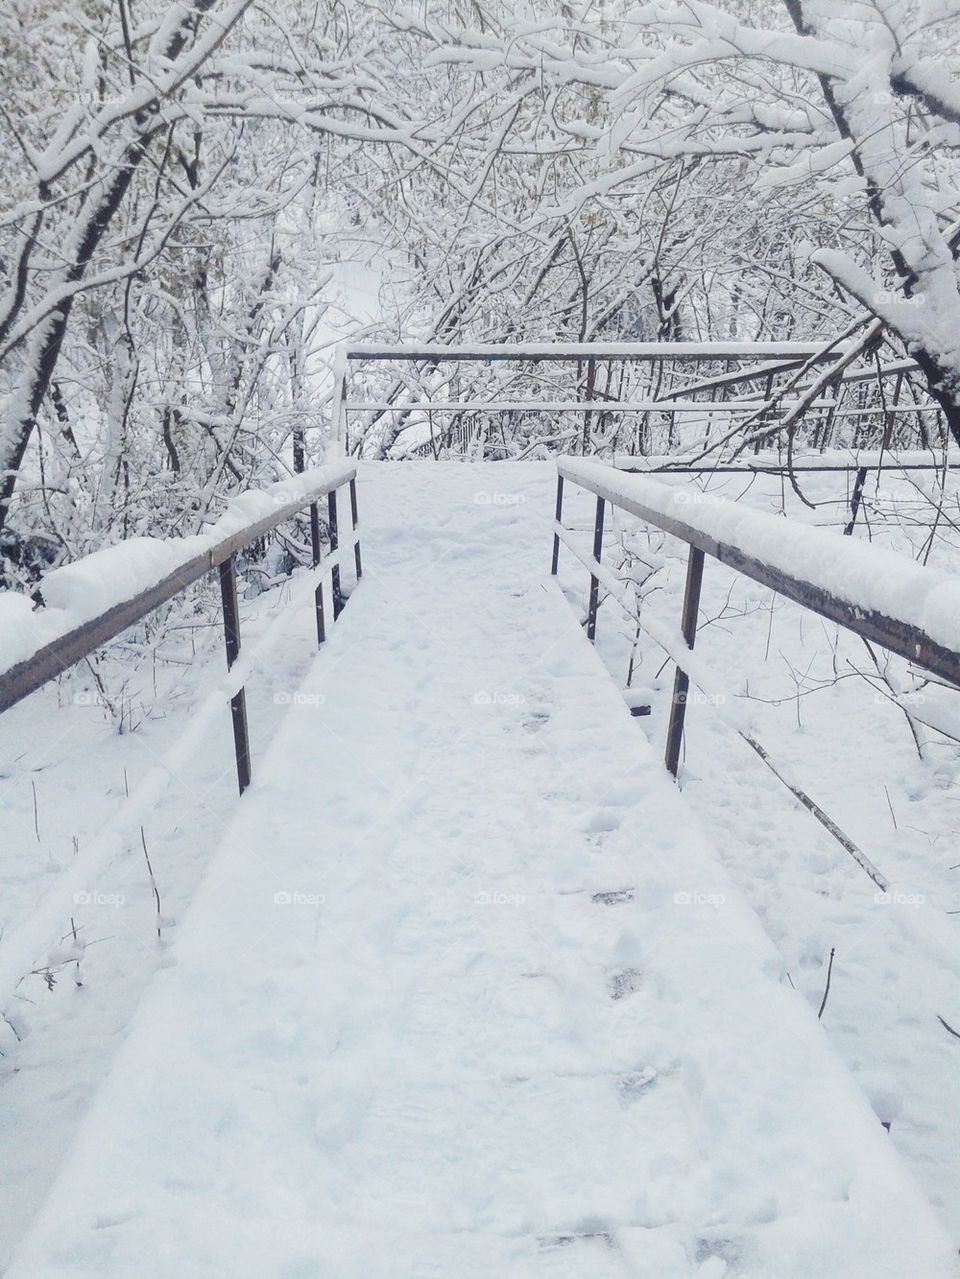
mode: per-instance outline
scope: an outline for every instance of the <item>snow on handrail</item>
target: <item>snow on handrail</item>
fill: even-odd
[[[36,609],[28,596],[15,592],[0,593],[0,711],[6,710],[105,643],[298,511],[356,478],[356,462],[340,460],[259,490],[251,490],[235,499],[206,533],[184,538],[132,538],[48,573],[39,584],[44,606]]]
[[[816,342],[742,342],[732,341],[613,343],[540,343],[448,345],[441,343],[413,344],[360,343],[347,345],[345,352],[345,360],[447,360],[458,361],[481,360],[618,360],[737,361],[745,359],[776,360],[787,358],[807,360],[826,360],[839,358],[845,351],[831,346],[829,338]]]
[[[668,486],[650,478],[581,459],[561,458],[558,462],[558,475],[673,535],[780,594],[911,661],[915,665],[960,687],[960,578],[920,565],[903,554],[751,509],[711,494]]]
[[[77,893],[104,871],[158,801],[172,775],[186,764],[228,702],[232,718],[240,794],[251,778],[244,684],[253,672],[264,667],[295,607],[311,598],[316,609],[318,641],[324,640],[323,583],[330,575],[334,619],[344,605],[339,592],[341,563],[352,553],[358,580],[361,572],[354,460],[340,460],[235,499],[206,534],[181,539],[131,539],[49,573],[40,585],[49,606],[32,611],[30,598],[13,592],[0,595],[0,669],[0,711],[16,703],[211,570],[219,569],[228,666],[224,677],[208,693],[170,750],[151,768],[107,824],[56,879],[29,918],[0,946],[0,1012],[7,1007],[24,975],[32,970],[54,937],[61,935]],[[289,604],[252,649],[241,649],[234,555],[308,505],[311,509],[312,568],[297,581]],[[321,557],[317,499],[327,496],[329,504],[330,551]],[[349,529],[340,532],[336,501],[337,489],[350,485]],[[11,664],[10,654],[27,647]]]
[[[681,628],[679,632],[644,616],[640,623],[677,665],[667,745],[667,766],[675,775],[690,679],[710,697],[722,716],[777,777],[860,866],[880,891],[876,900],[888,903],[924,901],[905,886],[891,883],[863,851],[764,748],[718,676],[693,650],[704,556],[708,554],[802,604],[908,657],[917,666],[946,675],[956,686],[960,659],[955,649],[960,637],[960,580],[917,565],[907,557],[777,517],[751,511],[694,490],[673,488],[643,476],[631,475],[582,459],[560,458],[559,465],[552,573],[556,575],[559,546],[563,543],[590,572],[592,581],[587,634],[593,638],[600,583],[631,618],[637,612],[625,589],[627,584],[600,562],[605,504],[609,502],[688,542],[690,549]],[[894,914],[904,934],[960,974],[960,957],[952,928],[937,911],[911,908]],[[593,556],[578,547],[561,521],[564,479],[598,496]]]
[[[939,449],[899,451],[893,450],[864,450],[852,448],[848,450],[830,450],[822,452],[805,452],[797,450],[791,459],[772,453],[761,453],[735,461],[713,460],[704,456],[676,454],[646,455],[620,454],[604,459],[610,465],[622,471],[677,473],[768,473],[781,474],[820,471],[852,472],[862,469],[870,471],[939,471],[960,466],[960,451]]]
[[[701,656],[688,647],[681,631],[645,614],[642,619],[643,628],[677,666],[707,697],[720,717],[744,740],[774,774],[815,817],[854,859],[882,892],[889,891],[890,882],[867,856],[833,820],[799,785],[782,765],[776,764],[757,738],[752,726],[719,676]],[[630,600],[627,588],[630,579],[620,580],[615,572],[581,548],[560,522],[554,521],[554,534],[603,587],[629,618],[637,620],[635,601]],[[678,729],[682,734],[682,721]]]

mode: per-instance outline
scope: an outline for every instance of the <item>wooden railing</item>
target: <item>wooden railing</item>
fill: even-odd
[[[332,614],[335,621],[343,607],[340,571],[343,556],[352,550],[357,579],[363,574],[359,536],[355,462],[344,460],[307,472],[262,491],[272,510],[222,537],[180,563],[155,584],[117,602],[104,611],[38,646],[31,654],[0,673],[0,712],[7,709],[55,678],[213,570],[218,573],[223,610],[223,628],[228,672],[234,665],[241,651],[240,620],[237,593],[236,560],[237,554],[299,512],[309,508],[313,570],[316,581],[314,600],[318,645],[326,640],[324,578],[330,573]],[[230,700],[239,791],[242,795],[251,780],[251,760],[244,688],[243,684],[234,690]],[[350,531],[345,537],[341,531],[338,492],[347,486],[350,500]],[[322,555],[319,501],[326,497],[329,553]]]
[[[825,415],[823,446],[835,420],[880,417],[885,441],[899,415],[915,416],[921,443],[944,436],[940,406],[926,396],[901,403],[901,389],[918,368],[912,360],[898,360],[876,367],[863,362],[861,345],[834,339],[804,342],[672,341],[636,342],[520,343],[455,345],[439,343],[393,345],[379,342],[341,343],[334,355],[330,434],[349,452],[361,446],[366,430],[386,415],[402,423],[414,415],[427,415],[431,439],[410,445],[411,455],[446,448],[452,440],[450,424],[434,438],[433,414],[441,414],[455,422],[465,415],[574,415],[581,423],[546,437],[530,437],[529,449],[581,439],[580,454],[616,449],[620,431],[597,443],[591,439],[592,424],[609,419],[633,422],[639,448],[641,426],[651,414],[677,424],[690,416],[712,420],[718,413],[728,422],[721,434],[729,434],[729,422],[752,423],[760,433],[750,444],[756,452],[779,432],[778,421],[812,413]],[[505,398],[494,385],[493,394],[470,397],[433,398],[421,371],[449,364],[511,364],[529,374],[543,363],[556,367],[566,362],[576,372],[573,398]],[[385,396],[354,398],[351,388],[354,367],[385,363],[401,366]],[[627,392],[624,399],[600,384],[603,369],[646,364],[650,375],[641,379],[644,393]],[[878,386],[889,378],[896,382],[892,394],[881,392],[875,405],[845,404],[841,392],[850,385],[876,380]],[[678,385],[661,385],[664,370],[685,369]],[[351,423],[357,414],[369,415],[367,427],[351,437]],[[511,449],[487,441],[486,447],[510,457]],[[691,381],[689,374],[699,365],[708,370],[702,378]],[[922,424],[925,414],[934,414],[935,431]],[[413,366],[417,376],[406,378],[404,364]],[[715,366],[732,366],[732,370],[718,374]],[[547,385],[556,391],[552,372]]]
[[[700,491],[668,486],[654,479],[578,458],[559,459],[551,573],[557,575],[561,544],[568,548],[591,574],[585,633],[595,641],[601,588],[634,618],[637,614],[616,573],[602,562],[605,512],[608,503],[685,542],[689,549],[679,632],[641,614],[637,619],[676,664],[665,751],[666,768],[677,777],[690,679],[717,705],[728,700],[712,671],[693,654],[705,560],[708,556],[863,638],[907,659],[915,667],[960,690],[960,580],[916,564],[903,555],[775,516],[752,511]],[[848,851],[883,890],[887,883],[861,851],[803,791],[781,773],[750,730],[730,715],[735,730]],[[564,481],[596,495],[592,554],[580,545],[563,523]]]

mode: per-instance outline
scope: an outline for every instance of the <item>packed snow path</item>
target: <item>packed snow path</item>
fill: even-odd
[[[549,555],[550,488],[539,502],[512,501],[509,466],[408,465],[365,469],[360,488],[366,575],[301,687],[247,795],[88,1115],[53,1190],[6,1274],[14,1279],[526,1279],[535,1276],[662,1279],[896,1279],[956,1275],[951,1246],[803,1000],[784,983],[780,958],[741,899],[544,569]]]

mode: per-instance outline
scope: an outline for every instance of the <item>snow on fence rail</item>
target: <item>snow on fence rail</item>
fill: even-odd
[[[720,687],[712,671],[693,652],[705,555],[710,556],[780,594],[903,657],[954,686],[960,685],[960,579],[916,564],[904,555],[860,542],[840,541],[835,534],[746,508],[700,492],[666,486],[655,480],[592,462],[563,457],[559,462],[551,573],[557,574],[560,544],[565,545],[590,572],[591,582],[586,626],[588,639],[595,640],[600,585],[629,613],[634,612],[617,576],[601,562],[605,511],[608,502],[685,541],[690,546],[680,631],[675,632],[651,619],[641,623],[677,664],[665,755],[667,770],[677,775],[690,679],[710,696]],[[814,801],[781,772],[732,708],[723,715],[751,747],[857,861],[883,891],[889,886],[879,871]],[[579,546],[562,523],[565,479],[597,495],[592,556]],[[726,707],[727,698],[712,696],[718,707]]]
[[[673,454],[649,455],[615,454],[604,461],[619,470],[639,473],[656,472],[691,474],[764,474],[785,475],[790,473],[825,472],[847,473],[859,471],[928,471],[940,472],[960,467],[960,450],[943,448],[922,450],[860,449],[797,452],[789,459],[762,454],[736,461],[709,462],[695,455]]]
[[[486,360],[625,360],[728,361],[748,359],[777,361],[782,359],[827,360],[836,358],[843,351],[828,342],[716,341],[694,342],[662,341],[633,343],[539,343],[450,345],[439,343],[392,345],[373,343],[350,344],[345,349],[345,359],[350,360],[446,360],[463,361]]]
[[[913,360],[900,360],[874,368],[863,365],[861,344],[826,338],[817,342],[657,341],[651,342],[519,343],[455,345],[432,343],[394,345],[374,342],[339,345],[334,358],[331,433],[349,451],[349,421],[352,414],[372,414],[372,421],[388,413],[404,418],[417,413],[473,414],[528,413],[572,413],[584,416],[584,430],[595,414],[629,413],[645,417],[651,413],[669,414],[672,421],[722,414],[761,419],[776,411],[789,421],[809,412],[826,414],[829,424],[835,419],[866,420],[881,412],[887,435],[898,416],[915,415],[919,424],[924,413],[941,414],[936,403],[899,402],[904,379],[918,370]],[[352,398],[349,392],[351,364],[386,362],[421,364],[514,362],[522,365],[569,362],[586,371],[582,392],[576,399],[530,401],[501,398],[425,399],[420,385],[408,386],[401,375],[387,398]],[[598,391],[597,367],[618,362],[689,366],[704,363],[739,366],[728,372],[635,398],[620,398]],[[870,379],[882,383],[888,376],[897,379],[892,399],[882,394],[880,406],[845,406],[838,397],[839,387]],[[774,392],[774,377],[797,372],[789,397]],[[746,398],[728,398],[727,392],[759,382],[764,386],[747,392]],[[808,372],[818,372],[813,386],[798,384]],[[421,441],[415,448],[435,447],[431,426],[431,441]],[[923,443],[927,442],[926,426],[918,426]],[[709,392],[709,400],[696,398]]]
[[[865,871],[889,901],[898,899],[891,883],[856,844],[770,756],[726,694],[721,680],[694,649],[705,555],[715,559],[855,633],[872,640],[958,688],[960,680],[960,579],[915,563],[906,556],[779,517],[753,511],[709,494],[709,502],[697,502],[703,495],[590,461],[559,458],[551,574],[557,574],[560,544],[566,546],[591,574],[586,636],[595,641],[600,585],[632,617],[637,612],[625,589],[628,583],[602,562],[605,507],[607,502],[687,542],[689,551],[680,629],[654,619],[642,617],[639,622],[676,665],[665,756],[667,770],[677,775],[690,680],[704,692],[720,714],[780,780]],[[929,948],[960,974],[956,939],[946,920],[931,911],[896,914],[905,934]],[[597,496],[592,555],[577,543],[562,523],[565,479]]]
[[[330,572],[334,621],[341,611],[340,558],[352,548],[357,578],[362,572],[358,522],[355,461],[341,460],[237,498],[207,533],[185,538],[136,538],[105,549],[47,574],[40,583],[42,605],[36,606],[28,596],[12,592],[0,595],[0,712],[9,708],[215,569],[219,571],[228,672],[239,658],[241,643],[236,584],[236,554],[292,516],[309,506],[318,643],[325,641],[323,577]],[[230,693],[239,789],[242,795],[250,781],[251,771],[244,687],[242,683]],[[342,486],[349,486],[352,533],[341,546],[337,494]],[[330,554],[322,557],[318,500],[327,496]]]
[[[708,555],[794,601],[897,654],[960,688],[960,578],[919,565],[905,555],[862,542],[840,541],[834,533],[750,509],[719,497],[667,486],[645,476],[624,473],[609,466],[579,459],[563,458],[558,461],[558,489],[561,502],[564,478],[598,495],[598,520],[602,520],[601,503],[609,502],[687,542],[692,550]],[[566,533],[558,518],[557,536]]]

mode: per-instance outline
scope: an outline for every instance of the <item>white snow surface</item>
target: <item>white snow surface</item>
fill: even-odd
[[[93,1102],[48,1198],[7,1269],[7,1279],[207,1279],[609,1277],[728,1279],[943,1279],[957,1274],[955,1251],[802,997],[783,982],[782,961],[653,751],[545,570],[549,549],[547,513],[488,498],[516,482],[511,468],[429,463],[377,464],[377,484],[360,488],[366,575],[309,672],[243,800]]]

